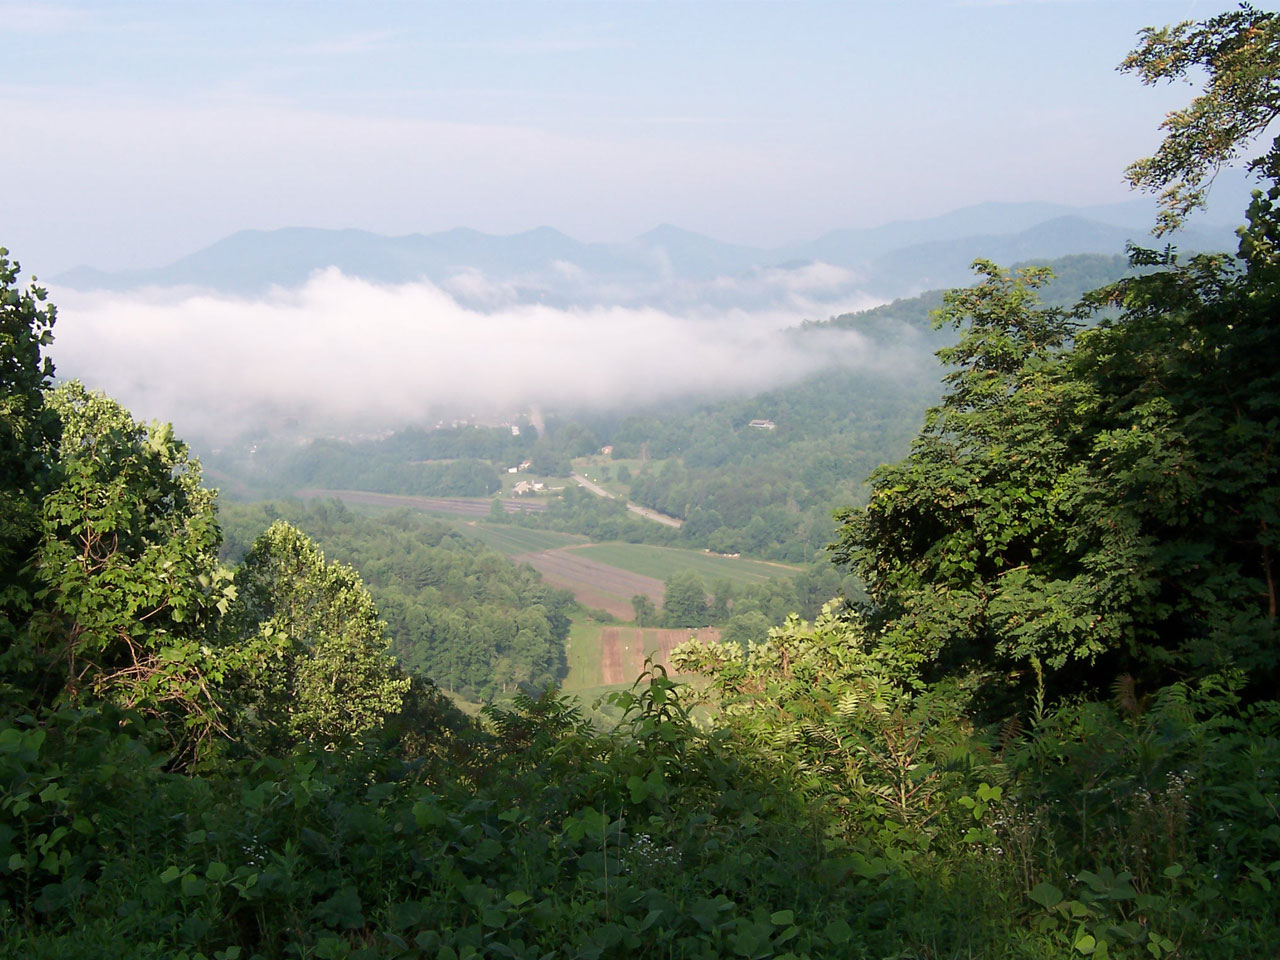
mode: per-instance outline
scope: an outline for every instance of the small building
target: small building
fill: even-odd
[[[607,456],[612,455],[614,449],[612,445],[606,445],[602,446],[600,451],[602,455]]]
[[[520,468],[514,466],[507,469],[508,474],[516,474]]]
[[[510,426],[511,436],[520,436],[520,426],[513,424]]]
[[[776,429],[776,425],[772,420],[766,419],[752,419],[747,426],[758,429],[772,430]]]
[[[513,488],[513,493],[516,495],[523,495],[532,492],[536,489],[534,484],[528,481],[522,480],[515,484]]]
[[[527,471],[532,465],[531,460],[523,460],[518,466],[518,468],[512,468],[509,472],[517,472],[517,469],[520,471]]]

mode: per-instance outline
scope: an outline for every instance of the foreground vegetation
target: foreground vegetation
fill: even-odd
[[[958,326],[945,395],[906,457],[872,475],[868,508],[845,513],[835,553],[868,587],[863,609],[835,606],[757,636],[702,638],[671,653],[695,681],[678,687],[656,666],[610,703],[619,724],[602,732],[551,690],[464,718],[427,680],[398,665],[363,578],[278,515],[241,537],[234,568],[221,561],[217,503],[179,440],[74,383],[51,389],[51,311],[0,254],[3,409],[0,477],[0,957],[752,957],[1265,957],[1280,943],[1280,672],[1274,563],[1280,519],[1279,388],[1280,140],[1254,166],[1270,187],[1254,199],[1237,258],[1135,255],[1151,271],[1091,295],[1077,312],[1041,305],[1043,273],[980,265],[981,284],[946,296],[940,319]],[[1147,36],[1125,65],[1150,81],[1208,69],[1206,95],[1169,120],[1164,148],[1132,171],[1138,183],[1169,187],[1167,216],[1177,219],[1209,170],[1280,114],[1280,17],[1248,9]],[[453,578],[516,592],[497,554],[466,554],[446,529],[428,555],[413,554],[424,526],[405,542],[407,565]],[[1078,325],[1102,304],[1116,312],[1089,331]]]

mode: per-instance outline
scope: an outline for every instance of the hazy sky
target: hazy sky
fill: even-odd
[[[1227,5],[1192,2],[1126,2],[566,3],[257,3],[0,3],[0,239],[29,269],[46,276],[82,262],[105,269],[163,264],[242,227],[351,226],[387,233],[429,232],[463,225],[490,232],[516,232],[547,223],[585,240],[626,238],[664,221],[729,240],[769,246],[805,239],[830,229],[922,216],[989,199],[1093,203],[1124,199],[1123,167],[1154,148],[1162,115],[1191,96],[1189,87],[1150,89],[1114,70],[1142,26],[1211,15]]]

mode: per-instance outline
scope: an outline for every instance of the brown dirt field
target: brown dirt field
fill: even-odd
[[[628,682],[623,667],[621,632],[620,628],[607,628],[601,631],[600,640],[602,646],[601,655],[601,683],[610,685]]]
[[[527,562],[540,572],[546,581],[554,585],[572,590],[581,604],[603,609],[623,619],[630,619],[634,613],[629,599],[636,594],[646,594],[660,606],[665,588],[662,581],[591,560],[572,553],[569,547],[514,556],[515,562]]]
[[[643,672],[646,655],[652,655],[655,662],[671,670],[670,655],[674,647],[684,642],[694,635],[701,639],[719,639],[720,628],[712,627],[696,629],[661,629],[622,627],[610,627],[602,630],[600,635],[601,651],[601,684],[616,684],[632,682]]]
[[[721,630],[717,627],[706,627],[695,629],[666,629],[653,631],[656,635],[656,644],[651,640],[647,643],[647,647],[656,652],[655,662],[659,662],[670,669],[670,655],[674,647],[688,640],[692,635],[701,640],[719,640]]]
[[[315,498],[334,498],[348,502],[367,505],[408,507],[425,511],[465,516],[488,516],[491,506],[491,499],[435,498],[357,491],[314,489],[308,488],[296,492],[297,496],[304,499]],[[539,502],[502,500],[503,508],[508,513],[527,511],[539,512],[547,510],[547,503]]]

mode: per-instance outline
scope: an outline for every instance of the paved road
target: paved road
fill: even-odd
[[[671,527],[678,528],[682,526],[683,521],[677,518],[666,515],[630,502],[626,501],[626,508],[631,512],[645,518]],[[571,475],[577,483],[596,495],[610,499],[620,499],[615,495],[577,472]]]

